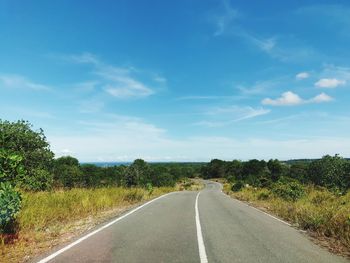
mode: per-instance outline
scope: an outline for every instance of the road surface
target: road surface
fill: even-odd
[[[83,237],[73,246],[56,251],[56,254],[46,255],[41,262],[163,262],[255,262],[306,262],[311,263],[348,262],[346,259],[333,255],[309,241],[306,236],[293,228],[274,218],[227,196],[222,193],[220,184],[208,182],[205,189],[199,192],[191,192],[185,191],[168,194],[128,214],[116,222],[112,222],[103,229],[99,229],[89,237]]]

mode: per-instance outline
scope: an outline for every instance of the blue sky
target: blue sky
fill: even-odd
[[[80,161],[127,161],[140,157],[150,161],[205,161],[215,158],[227,159],[276,158],[313,158],[328,154],[350,155],[350,48],[350,1],[184,1],[32,1],[0,0],[0,118],[10,120],[25,119],[33,123],[35,129],[43,128],[56,156],[71,155],[78,157]]]

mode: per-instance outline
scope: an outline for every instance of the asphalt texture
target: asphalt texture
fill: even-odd
[[[195,200],[198,192],[183,191],[170,194],[147,205],[53,258],[50,262],[173,262],[200,262],[195,215]],[[349,262],[344,258],[333,255],[326,250],[312,243],[305,234],[241,202],[224,195],[221,191],[221,185],[211,182],[207,182],[198,199],[198,211],[206,254],[208,262],[267,262],[271,263],[290,262],[326,263]]]

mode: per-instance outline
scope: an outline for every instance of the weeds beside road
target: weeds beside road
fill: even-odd
[[[312,237],[316,238],[315,242],[325,246],[333,252],[350,257],[350,192],[342,196],[337,195],[323,188],[317,188],[310,186],[306,188],[306,194],[301,198],[296,201],[288,201],[274,195],[271,190],[262,188],[244,187],[241,191],[233,192],[230,184],[225,184],[224,188],[224,192],[237,199],[248,202],[261,209],[270,212],[291,223],[292,225],[307,231]]]

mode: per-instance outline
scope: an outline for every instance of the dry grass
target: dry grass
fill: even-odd
[[[322,244],[326,246],[332,251],[348,256],[350,255],[350,192],[343,196],[338,196],[325,189],[311,187],[307,187],[305,196],[296,202],[286,201],[273,195],[268,189],[263,189],[245,188],[239,192],[231,192],[229,185],[225,185],[224,189],[226,193],[240,200],[247,201],[254,205],[269,211],[289,222],[295,226],[308,231],[310,235],[317,238]]]
[[[176,190],[170,187],[154,188],[151,194],[145,189],[137,188],[129,189],[112,187],[110,188],[86,189],[74,189],[49,192],[23,193],[23,200],[22,209],[18,217],[19,232],[8,244],[4,244],[3,240],[0,244],[0,262],[23,262],[29,260],[35,256],[48,250],[54,246],[69,241],[75,236],[80,234],[92,228],[98,224],[123,212],[133,206],[168,192]]]

